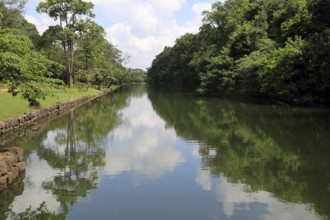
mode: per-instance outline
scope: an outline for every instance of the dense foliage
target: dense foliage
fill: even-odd
[[[330,88],[330,29],[330,0],[228,0],[223,4],[219,2],[213,4],[212,10],[204,12],[203,24],[198,34],[187,34],[178,39],[173,47],[166,47],[154,60],[148,71],[148,80],[151,85],[171,89],[192,91],[201,95],[224,96],[257,97],[289,103],[329,104]]]
[[[31,47],[31,42],[28,37],[21,35],[16,31],[11,29],[0,29],[0,71],[2,79],[7,79],[9,90],[14,95],[21,91],[23,98],[28,100],[30,104],[35,106],[39,104],[38,99],[45,99],[46,95],[47,95],[46,88],[54,87],[61,84],[60,80],[49,78],[52,74],[47,67],[52,65],[52,61],[47,59],[38,53],[30,49]]]
[[[40,2],[37,9],[39,12],[48,14],[52,18],[59,21],[58,25],[49,27],[41,36],[34,25],[30,23],[24,18],[23,11],[26,0],[0,0],[0,80],[6,83],[14,96],[19,93],[34,106],[39,105],[38,99],[45,99],[51,89],[65,83],[71,88],[75,82],[79,88],[94,86],[98,88],[104,87],[108,87],[112,84],[116,84],[129,81],[132,77],[131,72],[123,66],[125,59],[120,50],[105,39],[105,29],[90,19],[93,17],[93,4],[88,2],[72,0],[48,0]]]

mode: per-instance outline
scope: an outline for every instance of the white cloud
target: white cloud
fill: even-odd
[[[150,1],[144,0],[133,0],[128,3],[125,1],[119,1],[113,0],[105,2],[94,0],[95,5],[103,5],[104,12],[110,21],[115,15],[117,22],[107,28],[107,32],[110,36],[113,43],[119,47],[123,52],[131,55],[131,62],[129,66],[145,69],[151,65],[151,61],[162,51],[165,46],[172,46],[177,38],[186,33],[196,33],[201,25],[201,21],[202,17],[201,12],[211,8],[211,3],[202,3],[188,4],[188,1],[184,0]]]
[[[42,34],[47,30],[49,26],[52,26],[58,24],[58,23],[46,15],[42,14],[44,15],[40,15],[39,19],[34,16],[30,15],[25,16],[25,19],[29,22],[35,25],[39,33]]]
[[[195,14],[200,15],[200,17],[203,15],[201,15],[203,11],[211,9],[211,7],[212,3],[195,3],[194,5],[193,3],[192,10],[193,12],[194,10]]]
[[[177,38],[188,32],[192,33],[196,33],[200,27],[202,18],[201,13],[204,10],[210,9],[212,3],[216,0],[209,0],[209,2],[203,2],[182,0],[108,0],[91,0],[95,6],[94,12],[96,15],[96,22],[104,26],[112,43],[116,45],[123,53],[131,55],[131,61],[128,66],[145,69],[151,65],[151,61],[162,51],[165,46],[172,46]],[[27,20],[36,25],[40,33],[43,33],[49,25],[54,25],[56,22],[44,15],[37,15],[29,11],[26,16]],[[40,0],[31,0],[27,6],[37,5]]]
[[[159,12],[161,14],[168,16],[181,9],[186,1],[187,0],[178,0],[154,1],[151,0],[152,7],[153,7],[155,11]]]

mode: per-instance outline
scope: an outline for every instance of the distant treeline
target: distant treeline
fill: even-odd
[[[148,75],[147,79],[150,84],[167,89],[192,91],[200,95],[222,96],[229,97],[233,96],[259,98],[293,104],[330,104],[330,0],[227,0],[224,4],[219,2],[213,4],[212,9],[204,12],[203,24],[197,34],[186,34],[178,39],[173,47],[167,47],[153,60],[152,65],[148,70]]]

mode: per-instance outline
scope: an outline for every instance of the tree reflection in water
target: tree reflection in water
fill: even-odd
[[[243,184],[244,191],[251,193],[261,191],[269,192],[282,201],[300,204],[310,204],[311,208],[323,216],[330,217],[330,193],[329,189],[330,179],[330,163],[329,159],[330,151],[329,145],[330,141],[330,115],[328,110],[316,109],[292,108],[264,105],[257,105],[219,99],[190,97],[186,94],[154,92],[150,90],[148,94],[154,109],[166,122],[168,127],[173,127],[178,135],[187,140],[199,142],[199,151],[203,161],[203,170],[210,170],[212,176],[225,176],[230,183]]]
[[[330,191],[329,130],[330,120],[328,111],[318,109],[286,108],[262,105],[255,105],[209,98],[195,98],[185,94],[148,91],[148,98],[144,92],[144,87],[138,87],[128,92],[124,92],[117,96],[104,97],[77,109],[64,117],[46,125],[35,134],[17,140],[11,144],[17,146],[28,146],[24,149],[31,159],[26,161],[29,167],[24,183],[24,191],[17,193],[9,213],[13,219],[19,219],[23,216],[41,216],[45,219],[62,219],[73,217],[84,208],[89,207],[86,213],[93,212],[97,205],[103,204],[104,200],[92,200],[93,204],[78,206],[80,199],[89,196],[91,191],[100,186],[101,174],[119,178],[102,179],[109,184],[96,192],[107,198],[108,206],[104,212],[111,215],[116,208],[135,210],[149,206],[148,199],[158,206],[166,206],[166,210],[160,209],[170,215],[169,210],[176,210],[174,216],[190,214],[194,217],[209,209],[210,204],[215,207],[213,215],[220,218],[224,216],[235,218],[245,214],[254,217],[274,218],[289,215],[301,219],[318,216],[313,210],[326,219],[330,217]],[[202,166],[198,157],[197,172],[189,170],[195,165],[186,162],[193,160],[179,147],[180,143],[189,148],[198,149],[193,152],[194,156],[202,156]],[[126,178],[130,175],[146,178],[150,184],[145,184],[130,186]],[[175,176],[180,178],[182,188],[156,181],[161,179],[177,183]],[[196,204],[185,210],[174,204],[185,204],[190,202]],[[116,190],[123,184],[130,190],[124,192]],[[114,132],[116,134],[113,145],[107,146]],[[34,204],[32,201],[37,195],[40,201]],[[151,195],[148,187],[152,187],[155,194]],[[133,105],[119,113],[129,103]],[[130,99],[140,95],[144,95],[138,99]],[[120,199],[108,199],[110,195]],[[147,191],[134,190],[139,187]],[[199,189],[189,192],[188,188]],[[183,187],[186,194],[180,194]],[[219,211],[219,203],[224,211]],[[29,204],[21,209],[22,204]]]
[[[18,140],[8,144],[20,146],[29,146],[34,142],[38,147],[36,153],[40,161],[45,161],[49,167],[49,172],[56,174],[41,183],[42,188],[52,196],[59,204],[57,210],[47,208],[47,201],[41,202],[40,205],[27,207],[25,211],[21,212],[15,212],[12,205],[6,215],[11,219],[65,219],[71,206],[80,198],[86,197],[90,191],[97,187],[99,177],[98,173],[105,163],[105,155],[104,142],[113,129],[122,123],[118,112],[127,105],[130,94],[125,95],[127,96],[102,97],[75,110],[70,112],[62,118],[58,119],[42,128],[39,133]],[[25,153],[33,155],[33,149],[27,149]]]

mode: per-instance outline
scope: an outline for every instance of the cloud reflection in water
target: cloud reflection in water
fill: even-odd
[[[151,179],[155,179],[167,172],[174,171],[177,165],[184,162],[185,158],[184,154],[175,147],[176,141],[176,135],[174,130],[172,129],[163,130],[165,126],[164,121],[154,112],[150,103],[146,95],[138,99],[132,99],[130,105],[135,107],[126,108],[122,112],[124,123],[114,131],[114,139],[110,135],[107,144],[109,148],[107,152],[106,166],[104,169],[106,174],[111,175],[117,175],[126,172],[132,172],[136,175],[146,175]]]

